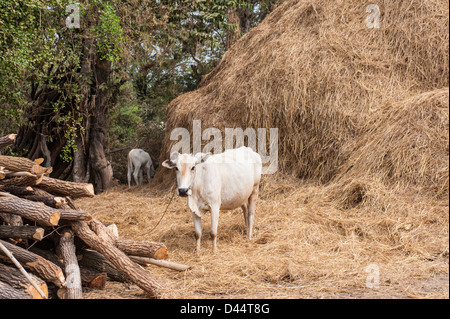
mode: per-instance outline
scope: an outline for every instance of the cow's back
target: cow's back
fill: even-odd
[[[242,147],[237,149],[228,150],[223,153],[211,156],[204,164],[208,166],[208,170],[212,170],[209,175],[209,179],[214,178],[214,181],[208,181],[209,186],[217,188],[215,190],[220,192],[221,209],[226,210],[238,208],[247,202],[253,191],[254,187],[258,187],[261,178],[262,162],[260,156],[250,148],[246,147]]]

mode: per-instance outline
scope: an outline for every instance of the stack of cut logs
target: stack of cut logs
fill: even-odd
[[[41,160],[32,161],[24,158],[0,155],[0,298],[62,298],[73,299],[82,298],[83,289],[103,289],[107,279],[125,282],[132,282],[141,288],[151,297],[160,297],[163,291],[163,285],[147,270],[140,266],[152,264],[180,271],[187,270],[188,266],[167,261],[168,253],[165,244],[149,241],[138,241],[120,238],[114,224],[105,225],[91,216],[88,212],[78,209],[72,199],[82,197],[94,197],[94,190],[92,184],[63,181],[49,177],[52,169],[40,166]],[[0,138],[0,148],[9,144],[15,141],[13,134]]]

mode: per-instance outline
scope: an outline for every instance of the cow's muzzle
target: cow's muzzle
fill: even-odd
[[[187,197],[189,194],[189,188],[178,188],[178,195],[182,197]]]

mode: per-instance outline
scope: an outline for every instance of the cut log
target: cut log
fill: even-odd
[[[51,196],[47,196],[29,195],[25,195],[23,196],[19,196],[23,198],[31,201],[44,203],[46,205],[53,208],[59,208],[67,203],[63,197]]]
[[[0,299],[31,299],[31,296],[24,292],[20,290],[16,289],[12,287],[8,284],[1,281],[0,282]]]
[[[105,272],[100,272],[88,267],[81,267],[80,265],[80,270],[82,285],[90,289],[103,289],[105,286],[107,277],[107,273]]]
[[[6,176],[6,172],[4,170],[5,168],[1,166],[0,167],[0,180],[5,178]]]
[[[0,148],[3,148],[11,145],[14,144],[15,140],[16,140],[17,134],[8,134],[8,135],[1,137],[0,138]]]
[[[136,256],[129,256],[131,260],[132,260],[141,265],[145,266],[152,265],[156,265],[162,267],[167,268],[178,271],[184,271],[191,268],[190,266],[177,263],[165,260],[158,260],[151,258]]]
[[[85,211],[73,210],[60,210],[61,214],[60,218],[61,220],[74,221],[88,221],[92,219],[92,217],[89,213]]]
[[[129,255],[145,257],[156,259],[168,259],[168,251],[166,247],[163,243],[160,243],[148,241],[137,241],[126,239],[120,239],[120,238],[116,240],[116,246],[122,251]]]
[[[64,197],[58,197],[51,194],[43,190],[36,187],[11,185],[6,185],[1,188],[2,192],[7,192],[11,194],[22,198],[27,199],[32,201],[41,202],[48,206],[55,208],[59,208],[68,203]]]
[[[28,186],[21,186],[13,185],[9,185],[7,186],[2,186],[1,191],[10,193],[11,194],[16,196],[33,195],[34,195],[34,191],[32,187]]]
[[[58,225],[61,213],[57,210],[47,206],[41,203],[34,202],[27,200],[11,195],[8,193],[0,192],[0,213],[12,213],[36,222],[42,225],[47,226],[54,226]]]
[[[50,173],[47,168],[41,166],[30,160],[26,158],[9,156],[4,155],[0,155],[0,166],[4,167],[8,170],[18,172],[27,172],[38,175],[41,174],[48,174]]]
[[[80,197],[93,197],[95,194],[93,185],[89,183],[78,183],[60,180],[45,176],[44,176],[40,184],[39,183],[39,188],[43,189],[48,192],[55,195],[64,196],[69,196],[77,198]]]
[[[37,175],[26,172],[15,172],[17,173],[8,174],[7,172],[7,177],[12,177],[1,180],[0,181],[0,186],[8,187],[9,186],[33,186],[37,185],[41,182],[43,178],[43,174]]]
[[[12,287],[18,289],[22,289],[29,295],[34,299],[43,299],[37,290],[33,286],[17,268],[11,267],[0,263],[0,281],[4,282],[8,284]],[[46,284],[43,280],[36,276],[29,274],[29,275],[34,282],[41,290],[45,295],[48,299],[48,288]]]
[[[32,239],[38,241],[42,240],[44,233],[44,229],[40,227],[34,226],[16,226],[4,225],[0,225],[0,238],[26,239]]]
[[[66,284],[64,275],[60,267],[49,261],[27,250],[2,240],[0,241],[26,269],[31,271],[46,281],[52,282],[59,287],[64,287]],[[6,256],[1,250],[0,255]]]
[[[82,292],[80,270],[77,259],[74,242],[74,237],[73,233],[69,228],[65,228],[61,233],[60,244],[59,242],[58,250],[62,256],[63,262],[65,268],[66,280],[66,286],[67,290],[66,299],[82,299]]]
[[[129,259],[127,255],[120,250],[111,242],[103,239],[96,235],[89,227],[88,222],[83,221],[79,222],[72,222],[72,230],[89,246],[102,254],[118,269],[123,272],[137,285],[152,297],[158,297],[162,294],[163,287],[153,276],[138,265]]]
[[[80,266],[90,268],[100,272],[106,273],[108,277],[112,280],[120,282],[131,282],[131,279],[125,274],[119,270],[104,256],[98,252],[90,249],[83,249],[78,256],[79,264]]]
[[[116,238],[119,238],[119,235],[117,225],[114,223],[108,223],[104,224],[109,233]]]

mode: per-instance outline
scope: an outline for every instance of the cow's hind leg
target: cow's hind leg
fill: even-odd
[[[258,200],[259,185],[255,185],[252,193],[249,198],[248,211],[248,238],[251,239],[252,235],[254,219],[256,206],[257,198]]]
[[[140,185],[139,178],[139,174],[140,168],[139,166],[135,166],[133,174],[134,180],[136,184],[136,185]]]
[[[246,228],[248,229],[248,203],[246,203],[241,206],[241,207],[243,211],[244,220]]]
[[[143,173],[144,175],[142,167],[139,172],[139,183],[142,184],[143,182]]]

